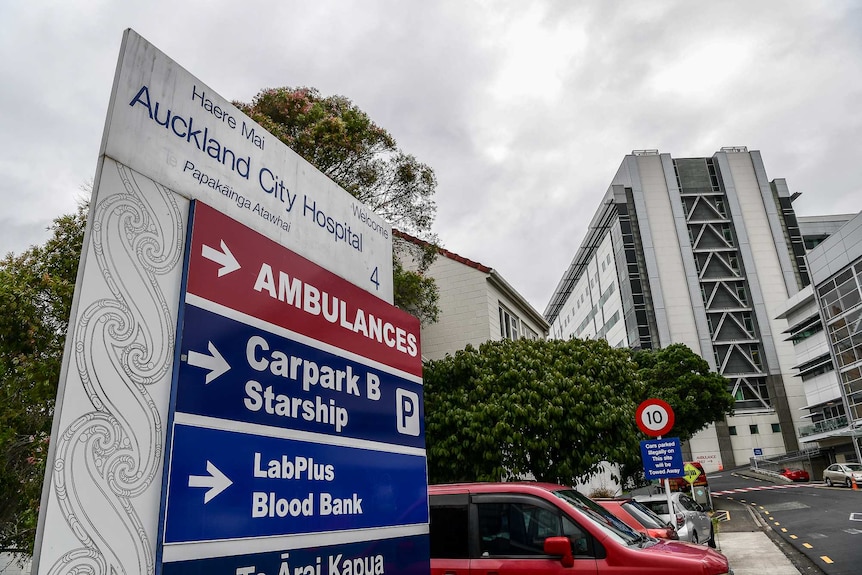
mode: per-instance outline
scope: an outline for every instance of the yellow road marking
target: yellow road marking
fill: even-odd
[[[811,549],[814,547],[808,543],[803,543],[802,545],[807,548],[810,549]]]
[[[820,557],[825,563],[829,564],[831,564],[834,562],[827,556],[822,556]]]
[[[785,528],[781,528],[781,531],[785,533],[787,532],[787,529]]]
[[[789,536],[791,539],[795,539],[794,540],[798,538],[796,535],[791,535]]]

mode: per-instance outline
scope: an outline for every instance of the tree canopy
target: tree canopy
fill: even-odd
[[[675,419],[672,435],[684,441],[688,440],[697,432],[733,413],[735,401],[728,388],[728,381],[719,374],[711,371],[707,362],[684,344],[673,344],[657,350],[644,350],[632,352],[632,359],[636,363],[642,387],[637,399],[657,398],[665,401],[673,408]]]
[[[359,200],[396,227],[436,243],[431,227],[436,214],[436,205],[433,198],[437,183],[433,170],[399,148],[392,135],[372,121],[370,117],[347,98],[340,96],[323,97],[316,89],[283,87],[263,90],[256,95],[251,103],[234,102],[240,109]],[[421,258],[417,269],[406,269],[393,253],[395,305],[419,317],[423,324],[436,322],[439,313],[437,288],[433,280],[425,274],[436,252],[429,258]]]
[[[644,437],[638,429],[634,411],[643,400],[654,397],[667,401],[675,411],[675,424],[671,434],[685,441],[702,428],[732,412],[733,401],[723,377],[709,370],[708,364],[686,346],[678,343],[659,350],[635,352],[611,348],[604,340],[492,341],[477,348],[469,347],[441,360],[427,362],[424,371],[426,434],[429,479],[433,482],[496,480],[531,475],[537,479],[572,484],[595,473],[603,461],[620,464],[620,481],[640,480],[643,468],[639,443]]]
[[[0,361],[0,457],[4,458],[0,471],[0,549],[32,552],[49,438],[65,339],[86,217],[86,206],[82,205],[75,214],[60,217],[53,221],[51,238],[42,246],[33,247],[19,255],[7,255],[0,263]]]
[[[597,472],[603,461],[634,465],[639,461],[639,434],[634,419],[636,403],[629,390],[637,375],[627,350],[612,349],[604,340],[521,340],[489,341],[476,349],[471,346],[441,360],[428,362],[424,370],[426,437],[429,478],[431,482],[493,480],[530,474],[537,479],[570,484]]]
[[[391,134],[373,122],[368,115],[343,96],[322,97],[316,89],[283,87],[260,91],[250,104],[235,103],[240,109],[355,197],[394,225],[416,233],[428,232],[436,214],[436,205],[433,199],[436,188],[436,178],[432,169],[399,149]]]

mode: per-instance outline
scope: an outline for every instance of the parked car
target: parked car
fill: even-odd
[[[810,480],[810,477],[808,472],[802,469],[783,468],[778,471],[779,475],[781,475],[793,481],[802,481],[806,482]]]
[[[652,537],[666,539],[679,539],[674,526],[661,518],[647,507],[632,498],[620,497],[622,498],[595,498],[594,500],[619,519],[635,530],[647,534]]]
[[[673,492],[671,496],[673,507],[673,514],[669,513],[667,494],[639,495],[634,498],[645,505],[665,521],[671,522],[675,527],[680,540],[695,543],[706,543],[711,547],[715,545],[711,519],[702,506],[683,492]]]
[[[599,505],[570,487],[544,483],[519,482],[515,483],[472,483],[429,486],[431,574],[509,573],[552,574],[592,573],[597,574],[636,572],[642,575],[721,575],[731,573],[726,557],[714,550],[680,541],[654,539],[634,531]]]
[[[862,464],[856,463],[835,463],[826,468],[823,473],[824,481],[827,486],[838,485],[844,485],[851,488],[854,479],[857,485],[862,484]]]

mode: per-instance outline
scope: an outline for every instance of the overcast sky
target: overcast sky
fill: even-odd
[[[583,237],[586,227],[623,157],[634,149],[656,148],[675,157],[709,156],[725,145],[761,150],[769,179],[786,178],[791,191],[804,194],[794,204],[799,215],[859,212],[862,202],[862,3],[850,1],[613,1],[324,0],[72,1],[2,0],[0,10],[0,256],[45,241],[51,219],[74,210],[83,185],[93,177],[123,29],[132,28],[228,100],[250,101],[263,87],[308,86],[350,98],[396,138],[400,147],[434,169],[438,178],[436,231],[446,249],[494,268],[541,313]]]

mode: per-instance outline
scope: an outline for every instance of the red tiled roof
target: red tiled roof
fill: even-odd
[[[492,271],[492,268],[459,255],[443,248],[438,247],[437,250],[439,254],[450,259],[458,262],[478,270],[489,275]],[[397,237],[418,245],[425,247],[432,245],[428,242],[420,239],[399,230],[393,228],[393,236]]]

